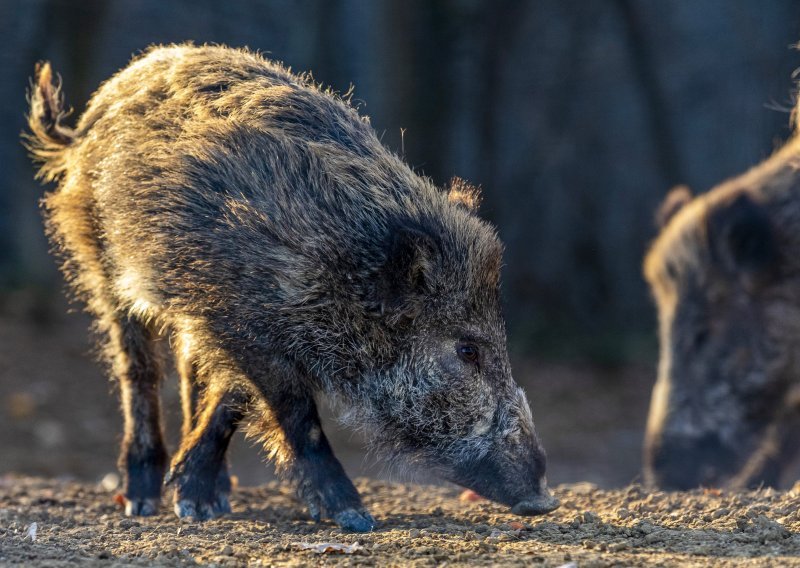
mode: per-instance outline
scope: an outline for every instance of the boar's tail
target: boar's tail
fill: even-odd
[[[55,85],[52,79],[52,72],[49,62],[41,62],[36,65],[35,73],[29,92],[30,111],[27,117],[30,133],[23,133],[24,144],[40,167],[36,178],[48,181],[56,180],[66,169],[65,151],[74,141],[76,136],[73,130],[61,124],[62,119],[69,113],[65,111],[59,80]]]

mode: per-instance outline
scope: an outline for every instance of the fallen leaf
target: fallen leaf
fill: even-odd
[[[27,528],[26,538],[30,538],[31,542],[35,542],[37,537],[38,525],[35,521]]]
[[[566,488],[573,493],[579,495],[587,495],[597,490],[599,488],[596,484],[589,482],[578,482],[568,485]]]
[[[123,508],[125,507],[125,498],[123,494],[121,493],[117,493],[113,498],[114,503]]]
[[[525,530],[527,529],[526,525],[518,521],[512,521],[507,524],[514,530]]]
[[[319,543],[304,543],[306,542],[295,545],[300,550],[310,550],[318,554],[352,554],[365,549],[359,542],[351,543],[352,544],[327,542]]]

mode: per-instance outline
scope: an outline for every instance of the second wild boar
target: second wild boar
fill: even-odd
[[[685,186],[671,191],[659,214],[663,227],[646,257],[644,270],[658,307],[661,351],[657,382],[654,387],[645,441],[645,477],[650,483],[671,489],[687,489],[701,485],[743,487],[778,483],[800,447],[800,225],[800,139],[796,134],[781,150],[754,169],[694,198]]]

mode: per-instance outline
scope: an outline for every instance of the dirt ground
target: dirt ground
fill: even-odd
[[[312,523],[286,487],[274,482],[258,488],[238,489],[232,497],[233,515],[207,523],[181,522],[165,508],[159,516],[143,519],[125,519],[114,500],[114,490],[96,485],[7,476],[0,478],[0,565],[51,566],[184,566],[188,565],[251,566],[357,565],[364,566],[554,566],[577,568],[600,566],[800,566],[800,491],[779,492],[769,489],[741,494],[702,490],[686,493],[648,493],[636,484],[620,490],[599,490],[590,484],[561,485],[554,490],[562,500],[562,507],[544,518],[515,517],[501,507],[485,501],[464,501],[456,489],[361,480],[356,483],[380,525],[370,534],[345,534],[329,522]]]

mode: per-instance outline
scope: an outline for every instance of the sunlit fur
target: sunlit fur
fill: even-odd
[[[772,157],[743,175],[726,182],[676,209],[667,199],[671,215],[647,254],[643,269],[658,307],[661,354],[646,435],[645,472],[650,481],[669,487],[687,487],[700,485],[777,483],[782,470],[796,450],[798,406],[791,390],[800,382],[797,354],[800,349],[800,164],[800,138],[795,137]],[[743,249],[737,262],[736,245]]]
[[[223,47],[183,45],[150,49],[98,89],[66,143],[52,134],[66,130],[52,112],[59,94],[50,85],[49,69],[41,75],[32,95],[30,146],[45,179],[59,179],[59,187],[44,199],[49,232],[64,258],[66,275],[106,332],[121,313],[167,335],[198,368],[198,377],[229,389],[243,388],[268,401],[276,389],[289,388],[342,400],[344,420],[363,430],[389,461],[401,456],[460,481],[456,468],[471,459],[491,457],[506,475],[479,488],[511,502],[540,492],[545,458],[537,438],[527,401],[511,377],[498,295],[502,248],[493,228],[477,217],[478,190],[457,179],[444,191],[416,173],[379,142],[367,119],[359,116],[349,102],[257,54]],[[253,420],[270,456],[283,465],[292,461],[267,402]],[[391,270],[404,259],[390,259],[392,238],[406,234],[423,241],[403,274]],[[477,367],[457,359],[456,343],[465,337],[481,346],[481,364]],[[386,298],[386,290],[407,286],[401,298]]]

